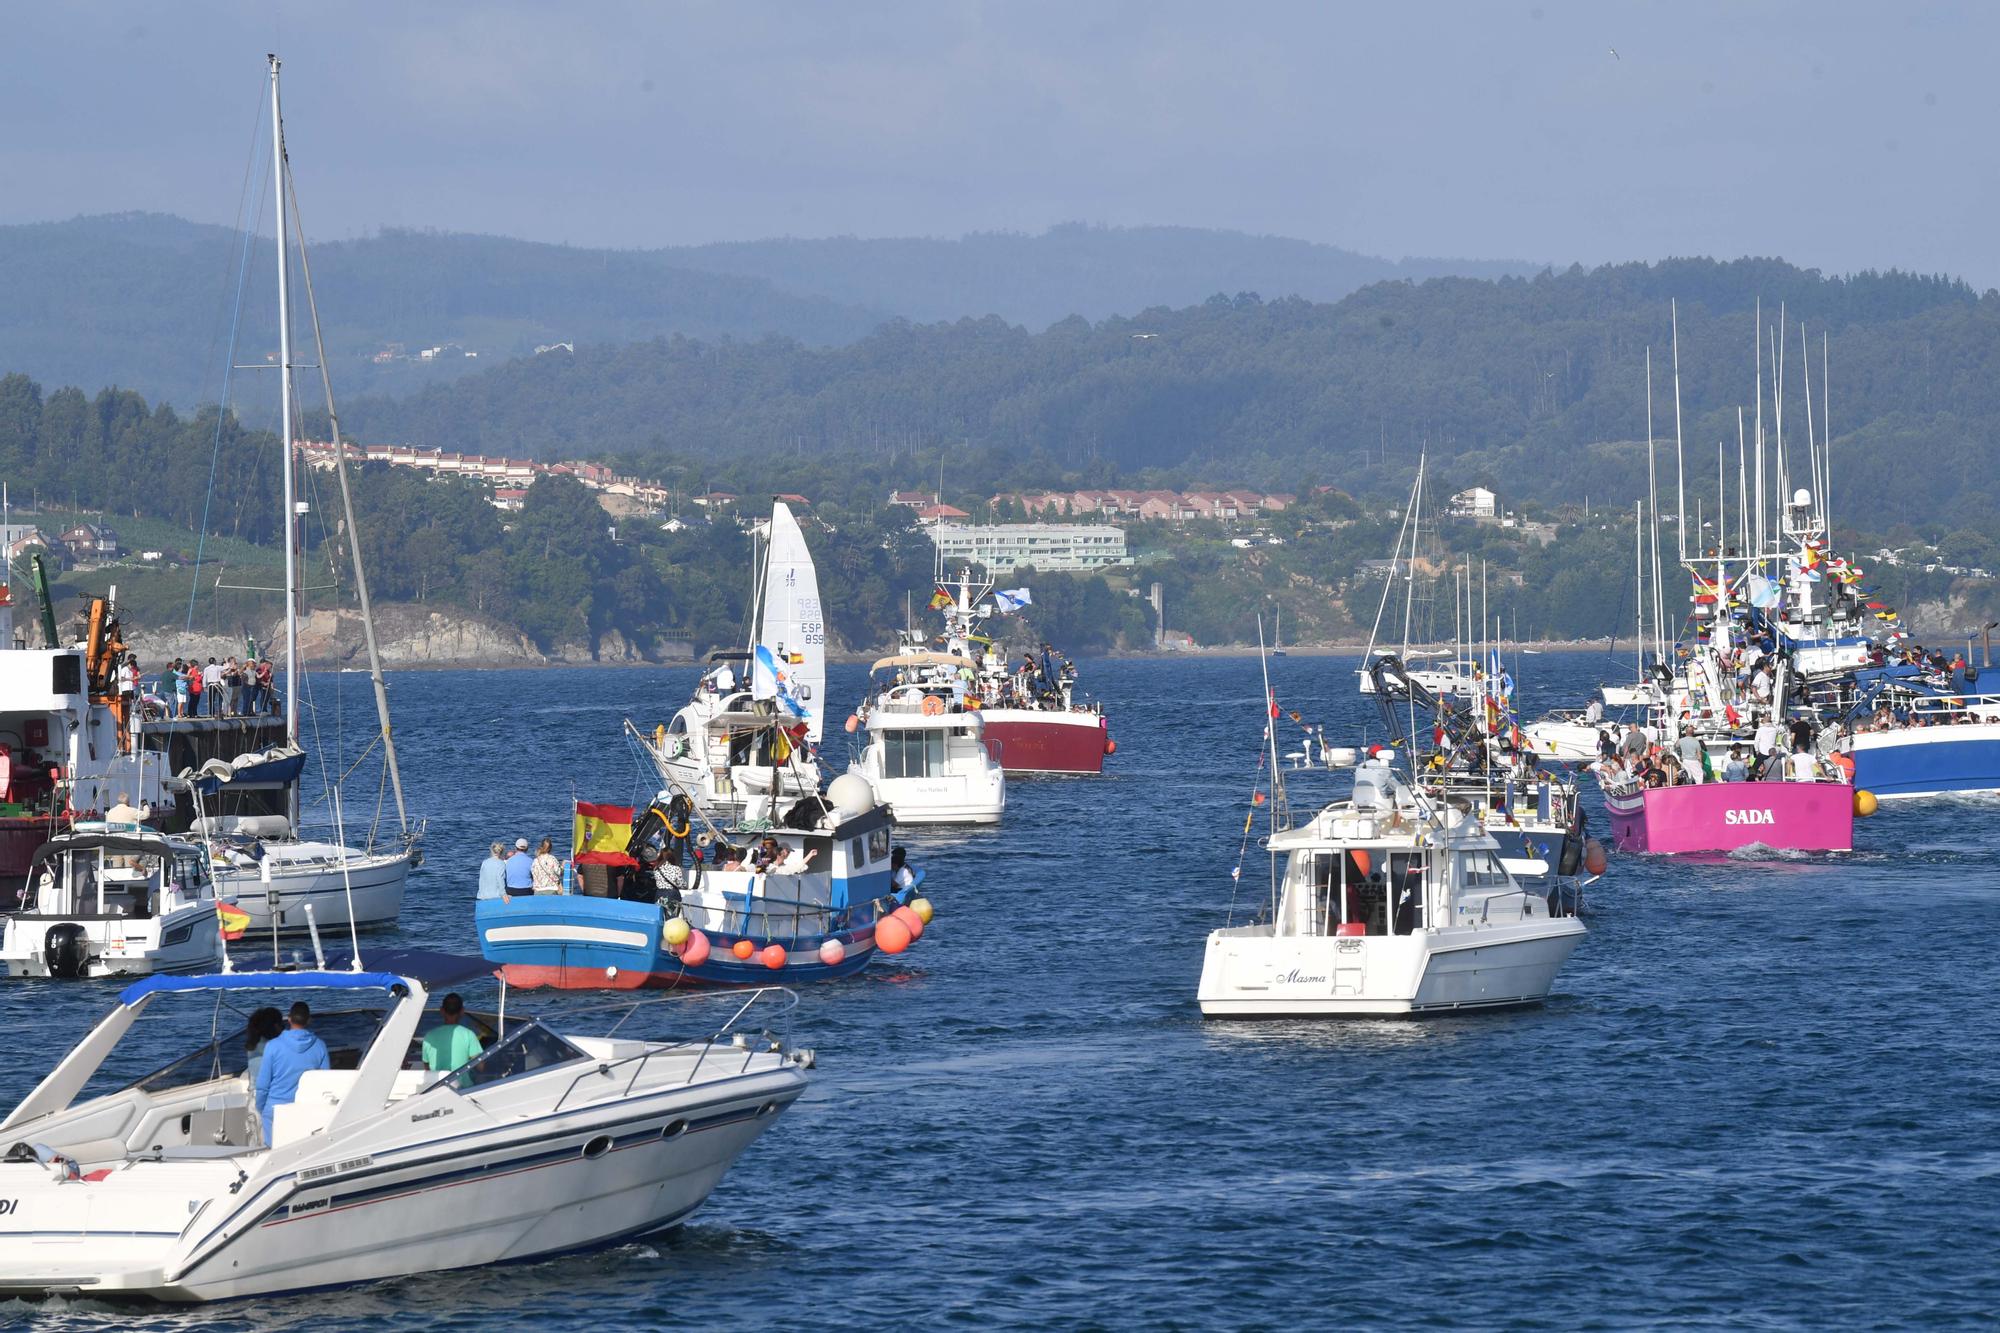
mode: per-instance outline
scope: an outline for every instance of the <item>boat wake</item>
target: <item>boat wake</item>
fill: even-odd
[[[1795,862],[1809,860],[1820,854],[1797,849],[1781,848],[1759,842],[1753,842],[1731,850],[1725,854],[1727,860],[1741,862],[1768,861]]]

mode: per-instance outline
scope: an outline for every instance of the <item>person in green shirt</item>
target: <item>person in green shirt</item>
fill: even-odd
[[[423,1059],[428,1070],[435,1074],[449,1073],[460,1068],[481,1054],[482,1046],[479,1037],[463,1020],[463,1001],[456,992],[445,995],[440,1005],[441,1022],[422,1038]]]

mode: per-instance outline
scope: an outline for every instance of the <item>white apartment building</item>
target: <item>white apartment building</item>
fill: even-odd
[[[946,565],[977,561],[995,576],[1023,566],[1032,566],[1037,572],[1099,570],[1129,563],[1124,529],[1105,525],[1036,523],[978,525],[938,521],[927,528]]]

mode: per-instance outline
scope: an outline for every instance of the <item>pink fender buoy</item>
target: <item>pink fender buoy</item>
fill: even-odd
[[[768,944],[761,952],[760,959],[765,967],[775,971],[783,968],[787,958],[787,952],[783,946],[776,943]]]
[[[840,965],[845,960],[846,950],[842,941],[836,938],[830,938],[823,941],[818,950],[818,958],[824,966],[833,967]]]
[[[698,967],[709,959],[711,946],[709,940],[703,932],[697,929],[690,931],[688,938],[678,949],[679,958],[684,967],[691,968]]]
[[[851,734],[857,732],[859,727],[859,720],[857,715],[850,714],[845,721],[844,725],[846,732]]]
[[[913,942],[921,938],[924,930],[924,922],[908,905],[897,907],[891,914],[892,918],[902,923]]]
[[[908,948],[911,941],[910,932],[900,919],[892,915],[878,920],[875,929],[875,942],[878,949],[887,954],[899,954]]]

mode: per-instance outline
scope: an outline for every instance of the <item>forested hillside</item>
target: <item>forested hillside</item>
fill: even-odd
[[[1487,479],[1510,498],[1623,503],[1643,491],[1647,347],[1653,348],[1656,424],[1672,438],[1669,300],[1677,299],[1692,504],[1722,442],[1734,458],[1737,408],[1755,395],[1753,314],[1761,297],[1769,329],[1784,308],[1789,438],[1802,441],[1806,423],[1800,321],[1809,327],[1815,417],[1821,412],[1819,338],[1828,335],[1837,487],[1879,511],[1853,520],[1989,516],[1996,506],[1989,443],[2000,430],[2000,299],[1948,280],[1896,274],[1830,279],[1775,261],[1697,261],[1567,271],[1528,279],[1375,284],[1332,305],[1246,295],[1097,322],[1069,319],[1038,335],[995,319],[887,327],[852,345],[826,349],[779,341],[720,345],[685,339],[577,348],[576,354],[512,363],[406,400],[356,403],[347,418],[361,437],[467,449],[503,441],[509,451],[542,455],[882,457],[943,446],[993,450],[1045,471],[1102,461],[1123,468],[1182,468],[1290,490],[1306,475],[1362,493],[1392,494],[1405,486],[1420,445],[1462,480]],[[1896,465],[1920,449],[1925,468]]]

